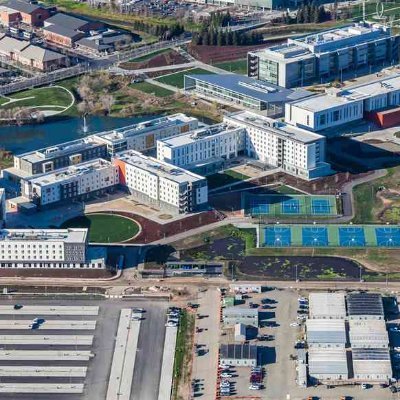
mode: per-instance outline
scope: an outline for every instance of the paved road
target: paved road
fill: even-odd
[[[200,379],[202,386],[196,394],[201,394],[201,399],[208,400],[215,400],[217,378],[218,362],[220,313],[219,314],[220,304],[220,292],[215,288],[210,288],[205,292],[200,292],[198,302],[200,306],[197,310],[197,314],[205,317],[196,320],[196,328],[203,330],[195,335],[195,343],[203,345],[202,349],[208,349],[207,353],[200,356],[195,355],[193,364],[192,379]]]
[[[141,324],[141,329],[139,334],[138,347],[135,363],[135,367],[132,387],[131,400],[158,400],[159,384],[161,373],[164,340],[165,338],[165,329],[167,303],[163,302],[153,302],[151,307],[142,306],[146,309],[145,318]]]

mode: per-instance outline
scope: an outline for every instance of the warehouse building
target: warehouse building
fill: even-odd
[[[289,40],[285,43],[248,53],[248,76],[287,88],[302,86],[323,80],[342,76],[347,71],[354,72],[367,66],[390,65],[399,61],[399,36],[392,34],[390,27],[375,23],[361,22],[356,24],[305,35]]]
[[[103,250],[88,249],[88,228],[72,228],[68,229],[8,229],[0,230],[0,268],[105,268],[105,254]]]
[[[257,346],[248,344],[222,344],[220,347],[220,364],[233,366],[237,367],[241,367],[243,366],[248,367],[252,367],[257,366],[258,362],[257,351]]]
[[[345,322],[343,319],[308,319],[306,322],[306,336],[309,349],[310,348],[344,348],[347,344]]]
[[[365,118],[371,120],[381,127],[389,127],[400,123],[400,111],[398,110],[400,103],[400,74],[393,74],[393,75],[362,84],[352,86],[342,89],[331,88],[326,90],[326,94],[321,94],[316,96],[289,103],[285,105],[285,121],[290,124],[314,131],[320,131],[326,129],[344,125],[350,122],[357,121]]]
[[[305,179],[312,179],[332,173],[329,163],[325,160],[326,148],[325,137],[285,123],[247,111],[234,113],[224,117],[224,122],[230,125],[246,129],[246,155],[269,165],[280,168],[284,172]]]
[[[369,348],[367,349],[353,349],[352,352],[354,379],[361,383],[389,383],[392,377],[393,377],[389,351],[388,349],[375,349]]]
[[[363,348],[367,348],[378,349],[382,348],[387,349],[389,345],[388,333],[386,328],[386,324],[384,320],[376,319],[359,320],[355,319],[351,319],[349,322],[349,336],[352,349]]]
[[[349,377],[347,356],[345,348],[313,348],[309,350],[308,357],[308,366],[311,383],[322,383],[327,384],[339,381],[347,380]]]
[[[64,202],[70,202],[77,199],[82,200],[88,199],[95,195],[100,195],[110,191],[119,183],[119,178],[118,167],[103,159],[96,159],[87,162],[72,166],[52,172],[39,175],[28,178],[24,178],[21,183],[21,189],[22,195],[30,200],[38,206],[44,206]]]
[[[274,118],[283,117],[286,102],[302,99],[313,95],[313,93],[300,88],[293,90],[278,86],[271,83],[267,83],[256,79],[237,74],[199,74],[197,75],[185,75],[184,82],[185,90],[189,92],[195,92],[196,94],[209,100],[211,98],[220,99],[232,103],[232,105],[240,105],[246,108],[262,111],[264,115]]]
[[[312,319],[346,319],[346,312],[345,297],[344,293],[315,292],[309,294],[309,317]]]
[[[254,284],[230,284],[229,286],[231,291],[235,293],[239,293],[243,294],[250,293],[262,293],[263,288],[262,285]]]
[[[203,177],[188,171],[172,165],[144,155],[136,151],[129,150],[117,154],[113,161],[119,172],[119,181],[121,185],[127,188],[132,195],[141,201],[172,213],[181,214],[205,210],[208,204],[208,191],[207,180]]]
[[[384,320],[384,312],[382,298],[381,294],[375,293],[352,293],[347,296],[347,303],[348,313],[349,319],[377,319]]]
[[[198,119],[186,116],[187,115],[179,113],[173,115],[162,117],[117,129],[107,132],[100,133],[94,136],[101,142],[106,144],[109,156],[113,156],[118,152],[127,150],[146,151],[156,147],[157,141],[165,138],[182,134],[198,128]]]
[[[259,318],[259,313],[257,309],[253,309],[236,307],[228,307],[223,309],[222,313],[223,315],[223,321],[224,325],[231,326],[237,324],[251,325],[252,326],[258,327],[259,321],[258,316]]]

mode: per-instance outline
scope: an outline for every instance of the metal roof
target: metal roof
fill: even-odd
[[[223,89],[238,93],[262,102],[271,103],[284,102],[297,100],[314,95],[312,92],[302,89],[288,89],[276,85],[238,74],[188,74],[186,76],[192,79],[205,82],[216,86]]]
[[[338,374],[343,375],[348,375],[348,369],[346,349],[342,348],[329,349],[325,348],[321,349],[317,348],[309,349],[309,371],[310,375],[319,374],[330,374],[334,375]]]
[[[258,309],[254,309],[232,306],[234,307],[228,307],[223,309],[223,316],[231,316],[242,315],[254,317],[258,316]]]
[[[310,293],[309,298],[309,302],[310,318],[345,318],[346,316],[345,298],[344,293],[315,292],[317,293]]]
[[[306,323],[307,333],[307,341],[310,343],[330,343],[334,344],[336,343],[345,344],[347,340],[346,339],[345,321],[342,319],[308,319]]]
[[[389,342],[388,333],[386,329],[386,325],[384,320],[370,319],[364,320],[355,320],[349,320],[349,329],[350,342],[352,346],[363,347],[377,347],[388,346]]]
[[[222,344],[220,347],[220,359],[238,359],[257,360],[257,346],[246,344],[241,345],[239,344]]]
[[[379,293],[352,293],[347,296],[347,300],[348,312],[349,316],[365,315],[374,316],[384,316],[382,297]]]

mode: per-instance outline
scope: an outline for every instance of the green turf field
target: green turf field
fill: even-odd
[[[231,72],[238,74],[247,75],[247,58],[245,59],[241,59],[223,62],[218,63],[214,64],[214,66],[225,70]]]
[[[261,225],[259,229],[259,247],[313,247],[317,248],[330,247],[353,248],[377,247],[384,248],[400,248],[400,227],[393,225],[346,225],[332,224],[328,225],[318,224],[295,224],[275,224],[273,225]]]
[[[284,218],[303,217],[331,217],[340,214],[338,210],[340,201],[336,196],[330,195],[303,195],[281,194],[258,194],[244,193],[242,196],[242,206],[245,214],[254,217],[280,217]]]
[[[136,89],[145,93],[152,94],[157,97],[166,97],[174,94],[174,92],[170,90],[155,85],[147,82],[141,82],[133,84],[130,86],[134,89]]]
[[[166,75],[156,78],[156,80],[162,83],[176,87],[180,88],[184,88],[184,76],[188,74],[213,74],[212,72],[199,68],[194,68],[190,69]]]
[[[89,242],[96,243],[116,243],[125,241],[135,236],[139,232],[140,228],[139,224],[132,220],[121,216],[109,214],[87,214],[89,215],[80,216],[69,220],[63,223],[61,227],[64,228],[89,228]]]

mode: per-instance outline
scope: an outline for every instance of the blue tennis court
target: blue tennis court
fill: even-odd
[[[281,204],[283,214],[300,214],[300,203],[298,199],[293,199],[288,198],[290,199],[283,200]]]
[[[327,199],[312,199],[311,202],[311,208],[312,214],[319,215],[329,215],[331,214],[330,205],[330,201]]]
[[[339,240],[340,246],[347,247],[362,247],[366,245],[364,229],[361,227],[339,227],[338,232],[339,236]]]
[[[252,214],[269,214],[270,210],[270,206],[268,203],[261,201],[253,201],[251,205]]]
[[[291,229],[288,227],[266,227],[265,230],[265,244],[268,246],[273,246],[277,247],[284,246],[290,246],[291,244]]]
[[[376,228],[375,229],[376,237],[376,241],[378,246],[389,247],[400,246],[400,228],[394,227],[378,227]]]
[[[328,246],[329,242],[328,237],[328,229],[325,227],[302,227],[302,242],[303,246],[313,247],[314,246]]]

